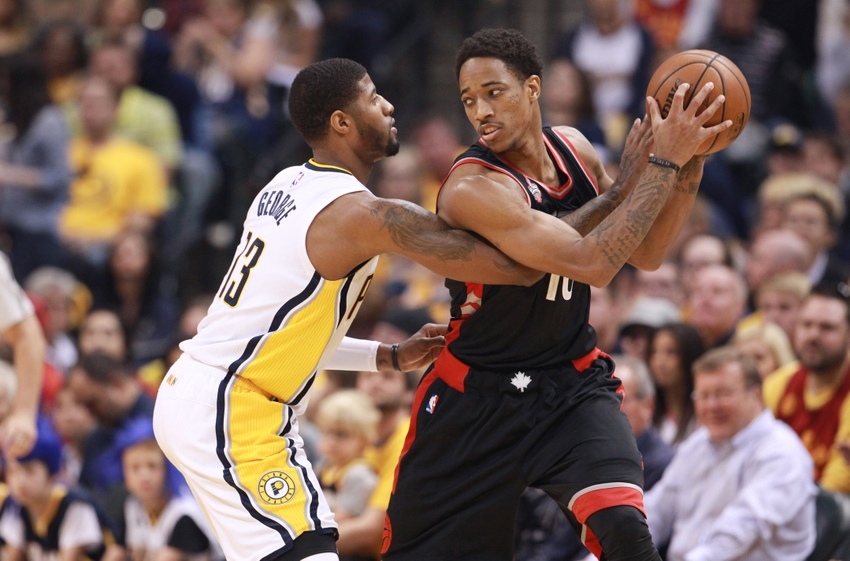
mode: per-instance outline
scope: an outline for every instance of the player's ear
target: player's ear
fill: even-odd
[[[330,120],[331,128],[338,133],[344,135],[349,133],[352,127],[352,119],[350,115],[340,110],[337,110],[331,115]]]
[[[533,101],[537,101],[540,95],[541,88],[541,84],[540,77],[536,75],[532,75],[527,78],[525,82],[525,86],[529,92],[530,99],[533,103]]]

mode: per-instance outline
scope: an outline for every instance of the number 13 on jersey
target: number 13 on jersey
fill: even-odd
[[[229,307],[236,307],[247,282],[252,269],[256,266],[265,247],[265,242],[259,238],[253,238],[253,232],[248,231],[246,239],[246,250],[237,255],[221,289],[218,295]],[[234,279],[234,272],[237,266],[241,262],[243,264],[239,272],[239,279]]]

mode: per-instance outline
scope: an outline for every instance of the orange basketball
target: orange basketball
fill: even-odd
[[[712,103],[718,95],[724,94],[726,99],[724,104],[704,126],[709,127],[731,119],[734,126],[705,141],[697,150],[696,155],[705,155],[717,152],[731,144],[740,134],[748,122],[751,108],[751,98],[748,83],[738,67],[727,58],[717,53],[706,50],[690,50],[676,54],[665,61],[656,71],[650,80],[647,95],[655,98],[661,110],[662,117],[666,118],[672,103],[674,94],[681,83],[687,83],[691,86],[687,91],[684,102],[687,107],[693,95],[697,92],[708,82],[714,82],[714,87],[704,103],[701,111]]]

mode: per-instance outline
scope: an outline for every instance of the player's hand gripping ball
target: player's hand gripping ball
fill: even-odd
[[[689,50],[674,55],[665,61],[654,73],[649,84],[647,95],[655,98],[661,111],[661,117],[666,118],[672,103],[675,92],[681,83],[687,83],[691,86],[686,93],[684,103],[686,108],[692,97],[708,82],[714,82],[714,88],[706,98],[700,112],[706,108],[721,94],[725,96],[725,103],[721,107],[703,127],[711,127],[728,119],[733,121],[732,127],[706,140],[696,151],[696,155],[705,155],[717,152],[731,144],[740,134],[748,122],[751,109],[751,98],[748,83],[738,67],[727,58],[712,51],[704,50]]]

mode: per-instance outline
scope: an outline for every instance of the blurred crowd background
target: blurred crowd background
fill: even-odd
[[[541,105],[545,124],[576,126],[596,147],[614,178],[626,132],[634,117],[643,117],[645,88],[654,69],[672,53],[697,47],[717,51],[735,62],[749,81],[753,101],[751,121],[735,144],[708,159],[698,200],[668,260],[654,273],[625,268],[609,287],[592,290],[591,320],[603,351],[628,357],[624,362],[650,374],[634,394],[650,413],[643,429],[652,427],[672,453],[699,425],[694,413],[692,364],[708,349],[732,344],[757,360],[761,377],[793,375],[804,350],[845,358],[850,341],[850,223],[846,210],[850,189],[850,0],[19,0],[0,0],[0,246],[32,303],[47,340],[41,411],[61,440],[62,462],[54,478],[88,490],[107,514],[123,519],[126,490],[120,459],[130,437],[148,434],[129,421],[149,415],[158,384],[180,353],[178,343],[194,335],[227,270],[251,199],[281,168],[303,163],[311,154],[287,118],[287,90],[299,69],[318,59],[347,56],[366,66],[381,93],[394,104],[402,152],[376,165],[369,186],[378,196],[405,199],[433,210],[440,182],[476,133],[464,118],[454,78],[453,57],[463,38],[483,27],[518,27],[544,54]],[[382,510],[384,488],[403,438],[415,375],[326,372],[319,378],[303,430],[309,451],[345,520]],[[427,321],[447,322],[450,302],[442,279],[401,257],[386,256],[349,335],[396,344]],[[554,504],[529,491],[521,506],[517,537],[517,560],[569,559],[565,547],[549,547],[567,523]],[[840,450],[850,433],[848,412],[825,450],[808,441],[824,490],[850,494],[850,469]],[[363,554],[360,526],[341,527],[340,551]],[[813,287],[827,288],[838,316],[808,309]],[[11,402],[14,384],[2,382],[0,401]],[[364,465],[341,489],[354,460]],[[839,334],[826,340],[813,324]]]

